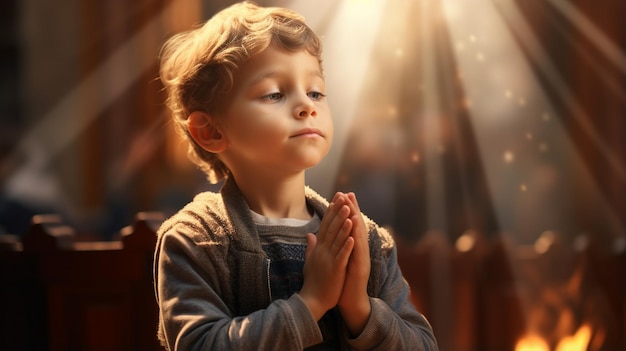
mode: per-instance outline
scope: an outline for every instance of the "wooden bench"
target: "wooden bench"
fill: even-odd
[[[562,316],[568,314],[574,327],[589,322],[593,329],[590,349],[604,351],[626,349],[626,242],[622,238],[612,245],[601,245],[590,237],[581,237],[573,243],[565,243],[556,232],[542,236],[534,246],[517,244],[504,235],[488,240],[476,232],[468,231],[453,243],[442,233],[428,232],[418,242],[404,242],[398,239],[398,260],[406,279],[412,287],[411,298],[416,307],[426,315],[432,324],[442,351],[490,351],[513,350],[517,341],[531,329],[537,329],[556,341],[554,322],[563,321]],[[76,233],[57,216],[35,216],[30,231],[20,239],[5,237],[0,240],[0,297],[2,313],[0,323],[0,350],[162,350],[156,338],[158,311],[154,296],[152,270],[153,253],[156,241],[156,230],[164,218],[158,213],[139,213],[131,226],[122,229],[118,240],[107,242],[76,242]]]
[[[161,350],[156,337],[158,314],[152,281],[152,264],[157,229],[164,217],[157,213],[138,213],[132,226],[121,229],[120,240],[105,242],[76,242],[74,230],[63,223],[60,217],[52,215],[35,216],[29,232],[19,241],[4,240],[0,261],[0,278],[2,282],[0,297],[4,317],[0,329],[0,350]]]

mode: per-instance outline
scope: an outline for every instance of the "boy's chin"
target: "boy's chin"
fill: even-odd
[[[293,170],[299,172],[304,172],[308,170],[316,167],[321,161],[321,159],[317,159],[319,160],[308,160],[299,162],[297,165],[294,165]]]

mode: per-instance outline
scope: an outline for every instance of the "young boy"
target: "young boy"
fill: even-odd
[[[321,43],[299,14],[280,8],[262,8],[250,3],[239,3],[220,12],[202,26],[171,38],[162,48],[161,77],[168,94],[168,103],[178,127],[190,144],[190,156],[214,182],[226,179],[219,193],[203,192],[160,227],[155,258],[155,290],[160,312],[159,337],[169,350],[317,350],[362,349],[390,350],[437,350],[430,324],[409,302],[409,288],[397,264],[394,242],[388,233],[361,214],[355,194],[337,193],[329,203],[305,185],[305,170],[319,163],[330,149],[333,135],[331,115],[327,102],[321,62]]]

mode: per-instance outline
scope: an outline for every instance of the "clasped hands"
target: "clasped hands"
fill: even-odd
[[[368,233],[354,192],[346,194],[338,192],[333,198],[322,220],[319,231],[317,236],[309,233],[307,237],[307,246],[303,271],[304,281],[300,295],[317,321],[330,309],[337,306],[351,334],[356,337],[361,333],[369,317],[371,310],[367,288],[370,271],[370,258],[368,238]]]

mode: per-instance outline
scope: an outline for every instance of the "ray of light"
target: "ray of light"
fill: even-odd
[[[591,139],[614,172],[624,181],[626,181],[626,168],[622,160],[612,152],[608,144],[595,126],[591,123],[591,119],[585,112],[581,105],[575,97],[572,90],[558,73],[556,67],[556,63],[552,61],[531,30],[514,2],[509,0],[498,2],[501,13],[510,23],[511,28],[515,28],[516,34],[528,48],[529,59],[538,64],[535,65],[548,80],[555,89],[560,99],[566,103],[573,117]],[[624,232],[619,223],[618,214],[607,203],[606,199],[602,197],[602,193],[593,180],[590,171],[585,166],[575,150],[572,140],[567,136],[563,126],[559,123],[555,130],[564,148],[562,158],[567,158],[574,172],[580,177],[583,186],[592,189],[591,194],[595,195],[596,199],[606,211],[608,219],[612,222],[616,232]],[[535,89],[540,95],[542,103],[546,107],[550,115],[554,115],[553,109],[550,102],[546,100],[544,91],[538,85]],[[591,25],[581,20],[573,23],[577,25],[582,24],[584,30],[589,30]],[[594,31],[600,41],[604,43],[603,37]],[[554,123],[558,122],[555,118]]]
[[[101,65],[84,78],[26,133],[16,148],[17,152],[28,149],[30,144],[39,143],[44,144],[49,157],[53,158],[75,140],[79,135],[98,115],[118,98],[151,67],[153,67],[158,53],[158,43],[164,34],[164,23],[170,22],[171,17],[177,13],[179,7],[173,2],[158,15],[148,22],[134,35],[103,61]]]
[[[532,60],[541,60],[541,68],[578,114],[582,113],[567,86],[557,74],[553,64],[532,33],[513,1],[509,0],[498,1],[497,6],[490,0],[468,0],[464,1],[442,0],[466,94],[471,102],[470,113],[481,156],[485,160],[486,174],[494,200],[495,210],[499,224],[505,231],[522,232],[529,229],[537,231],[536,227],[525,228],[520,216],[531,218],[545,228],[569,228],[571,218],[566,211],[570,202],[576,202],[566,190],[555,194],[556,185],[563,187],[566,182],[580,182],[584,187],[593,188],[592,194],[599,194],[588,171],[584,166],[564,128],[555,116],[554,109],[537,81],[529,64],[509,29],[515,28],[515,35],[528,46]],[[585,125],[594,136],[594,140],[611,156],[599,134],[589,125]],[[576,180],[565,178],[565,170],[577,175]],[[619,162],[614,160],[613,165],[616,171],[624,173]],[[542,136],[542,140],[528,140],[528,134]],[[601,199],[595,199],[608,211],[611,209]],[[480,14],[480,21],[475,21],[473,14]],[[585,123],[586,119],[579,116],[580,123]],[[618,223],[614,214],[611,221]]]
[[[439,5],[429,1],[420,1],[419,14],[420,37],[413,39],[422,43],[420,52],[422,65],[420,71],[424,86],[428,88],[428,93],[424,94],[424,98],[419,115],[423,121],[424,133],[424,166],[426,170],[426,204],[428,228],[444,232],[448,230],[447,223],[448,219],[445,214],[445,193],[443,181],[444,175],[444,168],[441,156],[443,144],[441,140],[440,120],[443,114],[441,107],[443,97],[438,92],[443,91],[440,87],[441,83],[438,76],[439,66],[437,58],[437,45],[435,36],[437,13],[434,7]]]
[[[592,44],[616,67],[620,70],[622,74],[626,74],[626,54],[595,26],[584,14],[568,1],[562,0],[548,0],[549,3],[556,8],[585,35]]]
[[[307,172],[307,180],[310,185],[324,196],[331,197],[346,141],[349,126],[357,108],[357,104],[371,58],[371,50],[380,23],[380,19],[385,4],[384,0],[344,0],[338,5],[333,5],[333,11],[331,20],[324,16],[313,16],[322,9],[328,9],[327,5],[333,1],[329,0],[318,2],[295,2],[299,7],[293,9],[300,11],[309,19],[311,27],[315,30],[322,29],[322,37],[325,46],[324,53],[326,80],[329,96],[329,102],[333,115],[335,133],[334,142],[330,153],[320,164]]]
[[[431,1],[420,1],[418,8],[419,14],[418,21],[419,29],[417,37],[411,39],[419,42],[419,51],[421,66],[419,72],[426,91],[417,115],[415,117],[422,121],[423,131],[423,166],[425,171],[426,220],[428,229],[434,232],[446,233],[449,229],[448,223],[450,219],[446,214],[445,175],[443,158],[444,148],[444,143],[441,139],[441,120],[444,116],[442,105],[447,97],[442,94],[438,94],[444,90],[445,82],[441,82],[439,73],[441,69],[438,54],[440,44],[436,35],[437,25],[440,21],[439,5]],[[448,261],[433,254],[430,258],[432,270],[431,303],[433,312],[431,317],[435,325],[449,325],[453,324],[451,303],[452,280],[450,275],[435,274],[435,270],[446,272],[450,269]],[[453,335],[446,335],[438,341],[443,349],[450,349]]]

